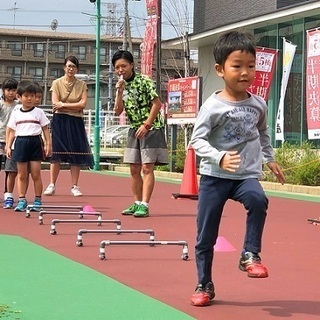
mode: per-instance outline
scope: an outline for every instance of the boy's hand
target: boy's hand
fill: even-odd
[[[281,170],[280,165],[279,167],[278,163],[273,161],[273,162],[266,163],[269,168],[274,174],[277,178],[278,181],[282,184],[286,183],[285,182],[285,178],[284,175]]]
[[[6,155],[8,159],[11,159],[12,155],[12,151],[11,148],[6,148],[7,150],[6,151]]]
[[[52,149],[51,145],[46,145],[45,148],[45,153],[46,157],[50,157],[52,154]]]
[[[220,162],[220,167],[225,170],[227,171],[234,172],[239,168],[239,164],[241,160],[240,157],[240,155],[236,154],[239,152],[235,151],[228,151],[223,157]]]

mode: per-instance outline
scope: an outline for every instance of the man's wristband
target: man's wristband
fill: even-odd
[[[150,130],[152,126],[147,123],[145,123],[142,125],[146,128],[144,129]]]

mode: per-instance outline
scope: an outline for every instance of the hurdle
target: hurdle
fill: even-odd
[[[124,241],[120,241],[102,240],[100,244],[100,252],[99,256],[100,260],[106,260],[105,249],[106,246],[115,245],[147,245],[151,246],[160,245],[175,245],[182,246],[183,248],[182,253],[182,257],[181,255],[182,260],[188,260],[189,257],[188,252],[188,243],[185,241],[138,241],[132,240]]]
[[[315,218],[308,218],[307,221],[313,224],[320,224],[320,217],[319,219]]]
[[[79,210],[79,212],[83,210],[83,207],[81,206],[76,206],[58,205],[40,205],[42,206],[27,205],[26,212],[26,217],[29,218],[31,214],[29,213],[32,211],[37,212],[48,209],[65,210]],[[33,210],[35,208],[38,210]]]
[[[119,219],[99,220],[92,220],[74,219],[53,219],[51,223],[51,225],[50,234],[55,235],[57,234],[56,228],[56,224],[60,223],[65,224],[75,224],[79,223],[80,224],[84,223],[86,224],[97,223],[98,226],[102,225],[104,223],[112,223],[116,224],[116,229],[119,230],[121,229],[121,222]]]
[[[99,234],[106,233],[119,234],[117,235],[132,233],[137,233],[141,234],[142,233],[151,235],[149,239],[153,245],[155,237],[155,233],[154,230],[150,229],[140,230],[93,230],[81,229],[78,231],[76,245],[80,247],[84,246],[83,245],[83,234]]]
[[[78,215],[80,219],[87,215],[88,216],[98,216],[98,220],[101,220],[102,218],[102,214],[99,212],[87,212],[81,211],[77,212],[69,211],[49,211],[43,210],[39,212],[39,224],[42,225],[43,223],[43,215],[49,214],[62,215]]]

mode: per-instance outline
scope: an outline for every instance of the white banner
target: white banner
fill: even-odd
[[[284,38],[283,39],[283,69],[281,85],[280,97],[277,116],[276,122],[276,126],[275,130],[276,132],[275,136],[276,140],[280,140],[284,143],[284,101],[288,82],[292,64],[294,57],[296,49],[296,45],[293,44]]]

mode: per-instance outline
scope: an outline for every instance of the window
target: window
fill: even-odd
[[[44,44],[42,43],[34,43],[29,45],[30,49],[34,51],[34,57],[44,57]]]
[[[62,69],[51,69],[50,72],[50,76],[55,78],[59,78],[63,76],[64,74],[64,70]]]
[[[62,44],[53,44],[51,48],[53,49],[51,50],[55,52],[56,59],[57,58],[65,59],[66,51],[66,45]]]
[[[86,49],[88,49],[84,46],[72,46],[72,51],[79,60],[85,60],[86,58]]]
[[[10,76],[19,81],[21,80],[22,71],[22,67],[16,66],[15,67],[9,66],[11,67],[7,67],[7,73],[11,75]]]
[[[177,59],[181,59],[182,57],[182,52],[180,51],[175,51],[175,58]]]
[[[302,4],[305,2],[307,2],[310,0],[279,0],[275,3],[277,3],[277,9],[291,6],[295,5]]]
[[[261,28],[255,29],[255,37],[259,46],[279,49],[277,66],[268,101],[268,122],[271,129],[270,132],[275,145],[278,146],[274,139],[278,106],[281,93],[280,81],[283,73],[283,40],[284,38],[296,45],[296,50],[289,75],[287,81],[284,100],[284,129],[285,141],[292,144],[298,144],[308,139],[306,123],[306,115],[305,100],[306,102],[305,79],[306,60],[305,53],[305,33],[306,27],[315,28],[319,22],[319,15],[305,19],[301,19],[289,20],[278,24],[266,26]],[[319,148],[319,140],[314,139],[311,143],[317,148]]]
[[[100,48],[100,63],[105,62],[106,62],[107,56],[106,52],[106,48],[102,47],[104,48]],[[96,52],[96,48],[94,47],[92,47],[92,53],[95,54]]]
[[[101,62],[105,62],[106,60],[107,55],[106,54],[106,48],[100,48],[100,60]]]
[[[135,59],[139,59],[140,57],[140,49],[133,49],[133,56]]]
[[[41,81],[43,78],[43,68],[37,67],[30,67],[29,70],[29,76],[30,74],[33,78],[33,81]]]
[[[8,49],[11,49],[13,57],[14,56],[22,56],[22,52],[23,44],[22,42],[14,42],[8,41],[8,46],[7,44]]]

